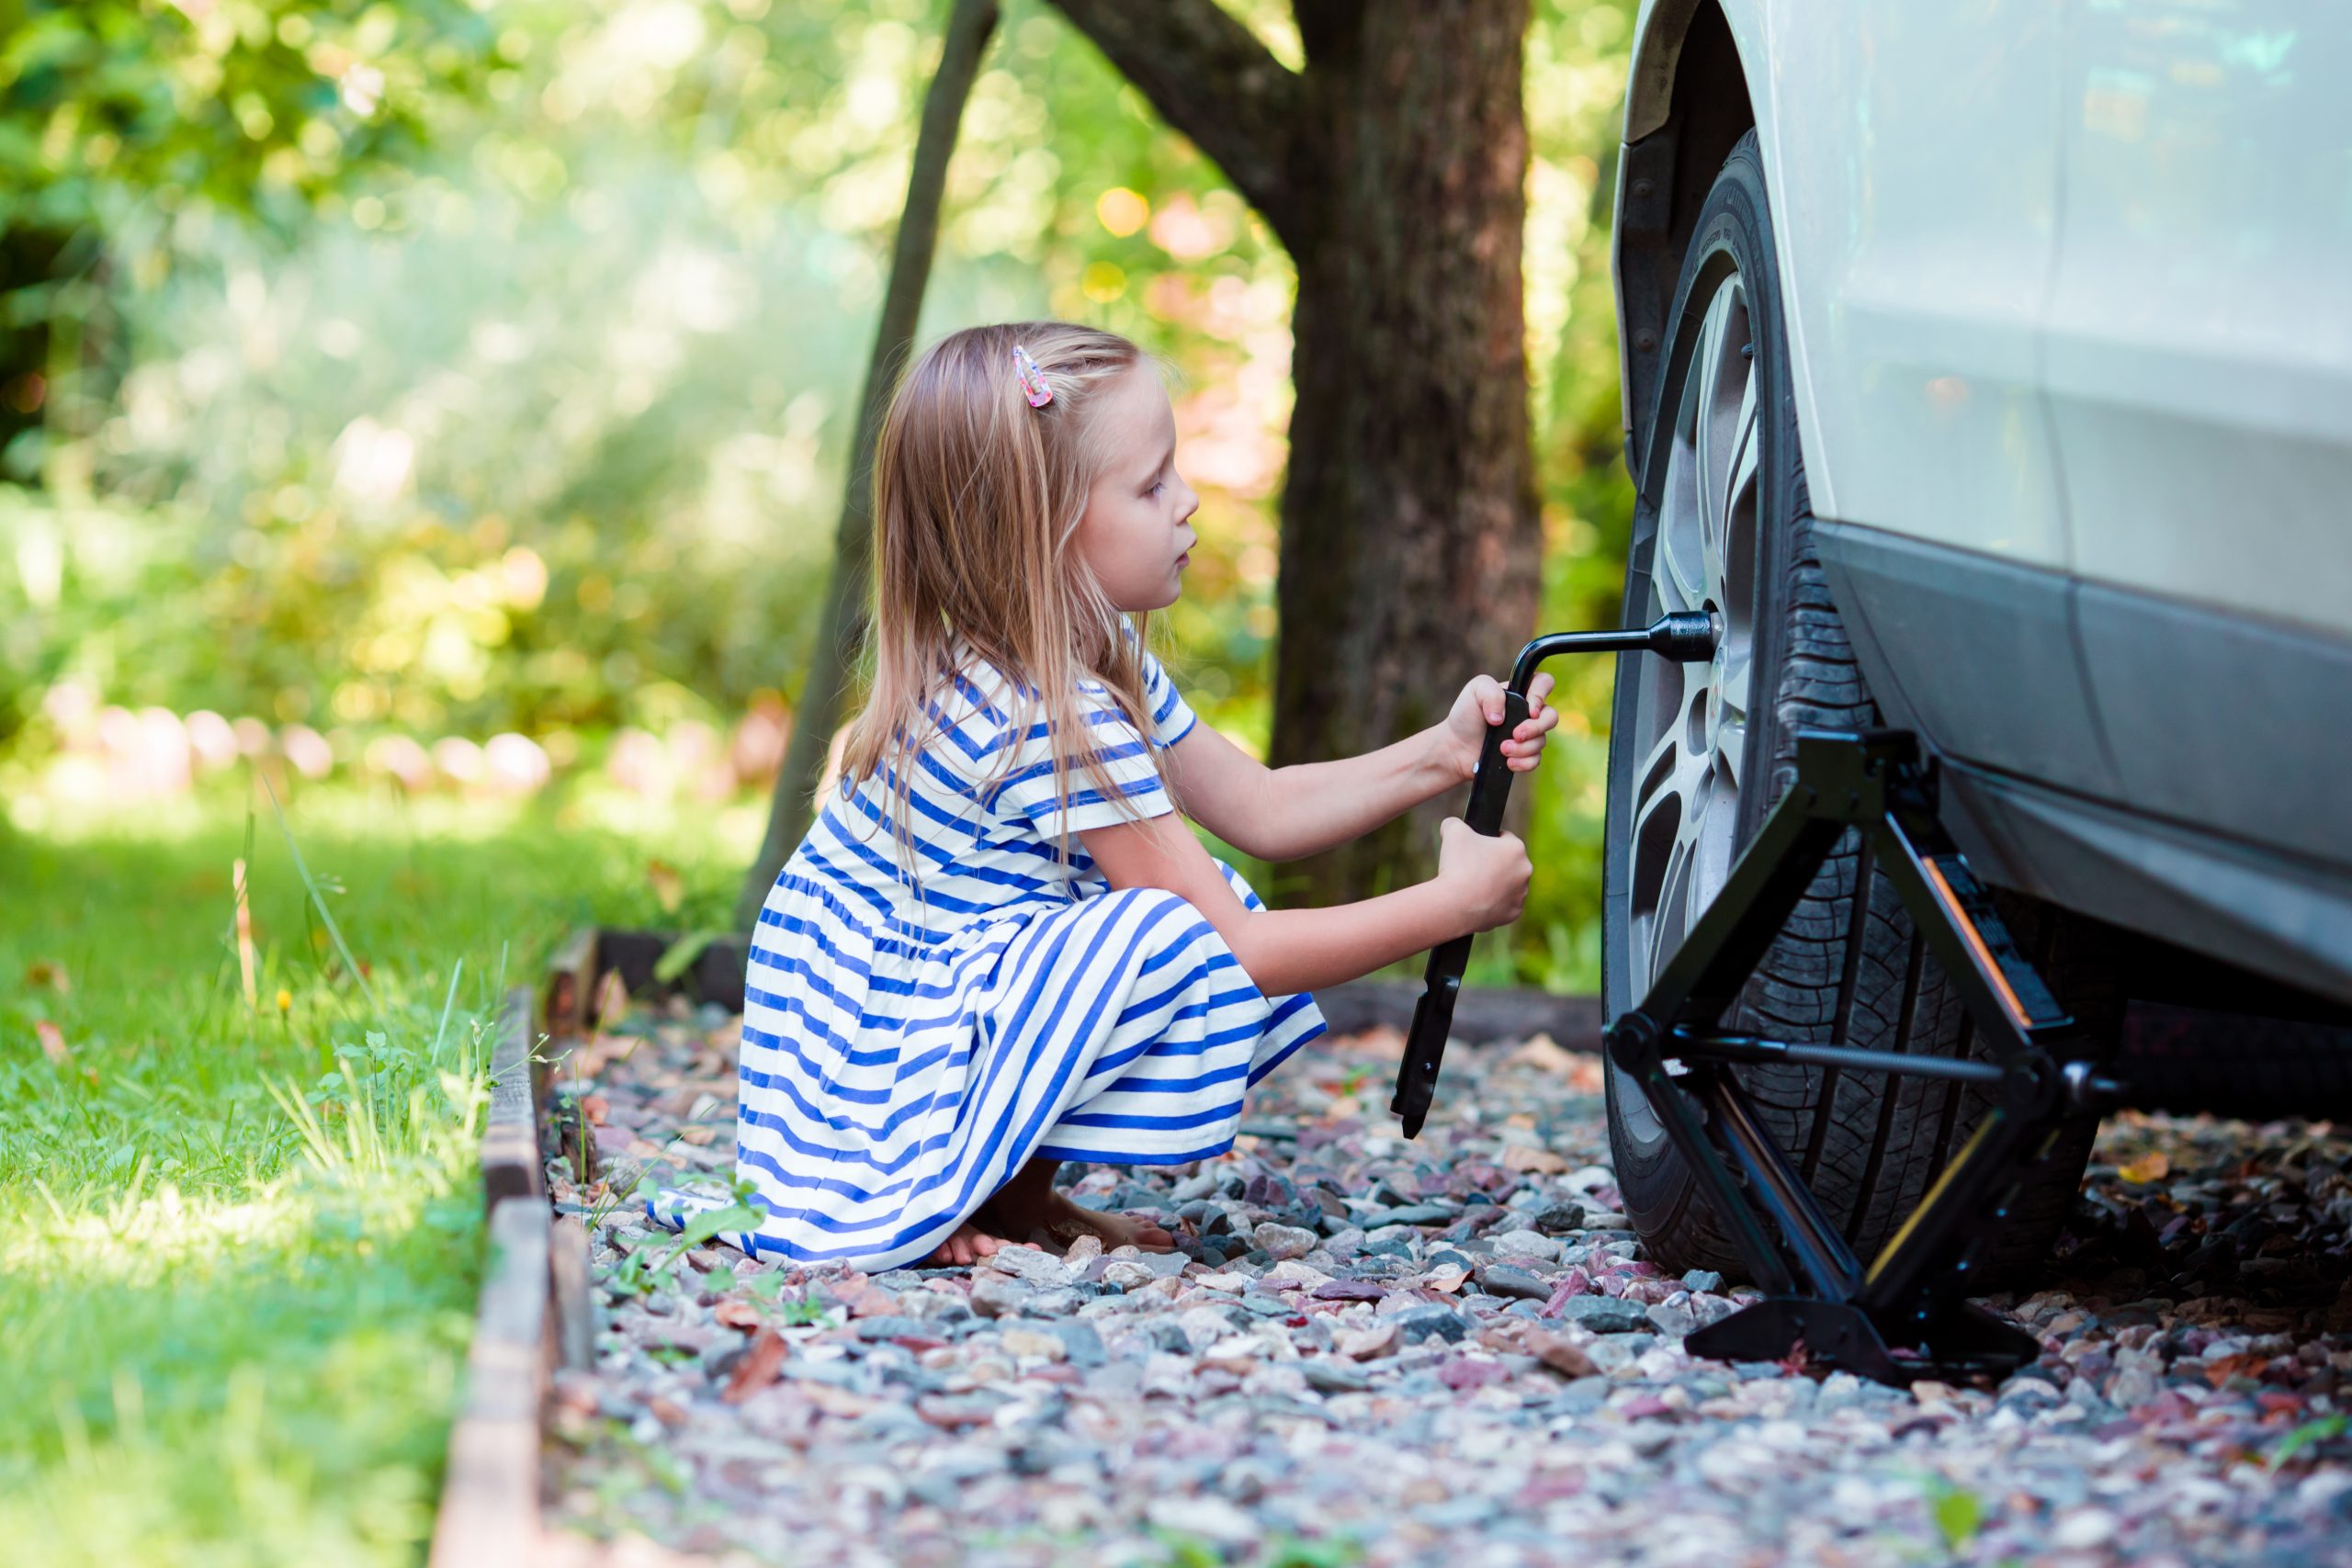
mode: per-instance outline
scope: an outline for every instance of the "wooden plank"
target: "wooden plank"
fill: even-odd
[[[592,1020],[594,987],[598,968],[598,931],[589,926],[575,931],[551,959],[548,971],[543,1007],[544,1028],[553,1041],[562,1042],[582,1035]]]
[[[541,1415],[549,1374],[549,1213],[542,1201],[524,1195],[498,1202],[489,1224],[491,1251],[468,1367],[464,1405],[451,1431],[447,1476],[429,1560],[431,1568],[523,1568],[537,1554]]]
[[[509,989],[498,1021],[492,1055],[492,1097],[481,1145],[481,1170],[487,1205],[493,1211],[503,1199],[525,1197],[545,1203],[546,1190],[538,1135],[537,1100],[531,1057],[534,1039],[532,988],[520,986]]]
[[[568,1214],[556,1217],[551,1231],[551,1272],[558,1362],[568,1370],[587,1371],[593,1365],[594,1312],[590,1285],[590,1245],[587,1230],[579,1216]]]

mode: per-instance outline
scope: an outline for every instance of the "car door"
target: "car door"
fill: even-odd
[[[2045,383],[2079,585],[2074,609],[2095,702],[2125,798],[2139,808],[2256,843],[2352,864],[2352,821],[2339,796],[2352,717],[2352,25],[2338,6],[2281,0],[2067,0],[2062,62],[2065,134],[2057,266],[2045,313]]]
[[[2060,50],[2065,0],[1804,0],[1770,8],[1770,112],[1762,130],[1769,169],[1777,168],[1792,338],[1803,372],[1799,396],[1825,566],[1887,716],[1921,728],[1944,754],[2096,795],[2114,788],[2097,734],[2067,615],[2071,564],[2059,474],[2041,389],[2042,318],[2057,246],[2061,194]]]

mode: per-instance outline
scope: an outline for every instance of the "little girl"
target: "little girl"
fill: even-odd
[[[1245,1089],[1325,1027],[1309,992],[1517,917],[1532,870],[1521,843],[1442,823],[1440,870],[1430,881],[1340,908],[1272,911],[1191,833],[1186,818],[1267,861],[1296,859],[1341,842],[1468,780],[1503,690],[1488,676],[1471,681],[1441,725],[1359,758],[1269,770],[1194,716],[1145,644],[1137,622],[1179,596],[1198,499],[1175,470],[1173,418],[1157,365],[1124,337],[1063,322],[1030,322],[962,330],[916,357],[889,405],[875,453],[873,694],[846,737],[839,783],[768,896],[750,952],[740,1073],[738,1169],[766,1213],[757,1231],[724,1234],[741,1249],[801,1261],[970,1263],[1009,1239],[1065,1245],[1080,1235],[1165,1252],[1173,1239],[1157,1224],[1076,1206],[1051,1181],[1058,1161],[1161,1164],[1205,1159],[1232,1145]],[[1505,754],[1515,772],[1533,769],[1555,716],[1542,676]],[[672,1226],[713,1200],[664,1190],[648,1213]]]

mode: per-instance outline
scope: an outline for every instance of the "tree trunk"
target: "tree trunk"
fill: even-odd
[[[45,294],[54,290],[73,235],[68,231],[28,225],[0,232],[0,455],[6,455],[26,432],[40,429],[47,421],[51,347],[51,304]],[[37,454],[19,447],[13,460],[0,466],[0,478],[33,488],[41,483]]]
[[[871,487],[874,447],[885,400],[911,345],[935,248],[942,194],[966,102],[1000,12],[996,0],[953,0],[941,62],[926,96],[888,287],[860,403],[827,598],[775,791],[763,848],[741,891],[734,916],[738,929],[752,929],[771,888],[813,818],[812,801],[867,626],[871,544]]]
[[[1056,0],[1077,26],[1221,167],[1283,239],[1297,266],[1289,469],[1283,500],[1272,763],[1281,765],[1370,750],[1441,719],[1464,682],[1480,670],[1505,676],[1510,656],[1531,633],[1538,598],[1539,512],[1528,433],[1521,261],[1528,145],[1521,88],[1527,0],[1297,0],[1306,69],[1289,73],[1211,0]],[[1435,863],[1435,820],[1462,807],[1451,795],[1391,826],[1290,869],[1283,901],[1323,903],[1361,897],[1424,877]]]

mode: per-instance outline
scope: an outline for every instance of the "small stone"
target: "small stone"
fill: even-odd
[[[1366,1215],[1361,1222],[1368,1231],[1388,1225],[1432,1225],[1452,1223],[1457,1213],[1450,1204],[1422,1203],[1394,1208]]]
[[[1561,1247],[1559,1243],[1532,1230],[1521,1229],[1504,1232],[1491,1238],[1491,1245],[1498,1256],[1530,1258],[1546,1260],[1555,1260],[1560,1257]]]
[[[1693,1269],[1683,1274],[1681,1281],[1684,1287],[1694,1293],[1720,1293],[1724,1287],[1724,1277],[1719,1271]]]
[[[1466,1336],[1467,1326],[1461,1314],[1451,1307],[1435,1303],[1424,1302],[1394,1314],[1386,1320],[1395,1329],[1399,1337],[1409,1342],[1434,1337],[1457,1343]]]
[[[1464,1357],[1451,1360],[1440,1369],[1439,1379],[1444,1386],[1458,1393],[1471,1393],[1492,1384],[1509,1381],[1512,1374],[1510,1368],[1498,1361],[1478,1359]]]
[[[870,1342],[890,1340],[904,1337],[935,1338],[932,1325],[920,1319],[893,1314],[856,1319],[853,1326],[858,1338]]]
[[[1326,1394],[1363,1392],[1369,1388],[1369,1375],[1352,1360],[1330,1357],[1316,1357],[1299,1362],[1299,1370],[1309,1387]]]
[[[1073,1320],[1057,1320],[1046,1325],[1046,1329],[1060,1339],[1065,1354],[1071,1364],[1082,1369],[1099,1368],[1106,1363],[1105,1350],[1098,1331],[1088,1323]]]
[[[1529,1228],[1553,1235],[1583,1228],[1585,1211],[1582,1205],[1572,1201],[1557,1201],[1544,1203],[1526,1218]]]
[[[1070,1268],[1060,1259],[1034,1247],[1014,1246],[1001,1248],[985,1260],[988,1268],[1020,1280],[1028,1284],[1046,1289],[1068,1286],[1075,1277]]]
[[[2061,1516],[2052,1534],[2052,1541],[2059,1547],[2073,1550],[2086,1550],[2100,1546],[2113,1538],[2117,1531],[2118,1522],[2112,1514],[2096,1507],[2086,1507],[2075,1510]]]
[[[1639,1302],[1600,1295],[1582,1295],[1571,1298],[1561,1303],[1558,1315],[1565,1321],[1577,1324],[1598,1334],[1631,1333],[1651,1327],[1646,1307]]]
[[[1294,1259],[1279,1262],[1266,1271],[1261,1282],[1265,1288],[1284,1290],[1315,1288],[1330,1281],[1330,1275],[1305,1261]]]
[[[1316,1233],[1307,1229],[1271,1224],[1258,1225],[1251,1236],[1256,1247],[1266,1252],[1271,1258],[1278,1261],[1303,1258],[1316,1247],[1318,1238]]]
[[[1389,1293],[1385,1286],[1369,1280],[1340,1278],[1316,1287],[1311,1293],[1314,1298],[1326,1301],[1356,1302],[1378,1301]]]
[[[1000,1337],[998,1343],[1006,1353],[1018,1357],[1059,1360],[1066,1357],[1067,1349],[1062,1340],[1056,1335],[1024,1327],[1008,1328]]]
[[[1684,1338],[1697,1327],[1696,1316],[1686,1304],[1656,1303],[1649,1306],[1646,1314],[1649,1324],[1667,1337],[1678,1340]]]
[[[1532,1329],[1526,1335],[1523,1342],[1529,1353],[1533,1354],[1541,1363],[1562,1375],[1572,1379],[1593,1376],[1600,1371],[1599,1366],[1580,1344],[1566,1336]]]
[[[1552,1287],[1523,1269],[1498,1263],[1488,1263],[1477,1270],[1478,1280],[1487,1292],[1496,1296],[1543,1302],[1552,1294]]]
[[[1004,1275],[981,1270],[975,1273],[970,1297],[972,1309],[980,1315],[994,1317],[1017,1314],[1035,1294],[1028,1285]]]
[[[1120,1286],[1124,1290],[1132,1290],[1149,1283],[1161,1276],[1144,1264],[1128,1259],[1112,1258],[1101,1268],[1100,1282]]]

